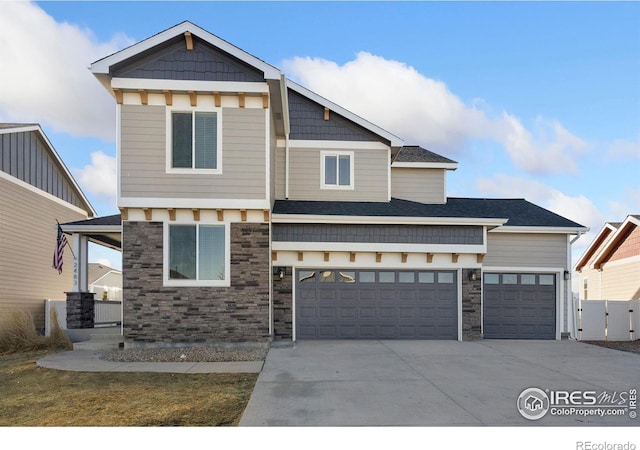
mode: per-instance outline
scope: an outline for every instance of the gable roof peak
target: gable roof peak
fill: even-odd
[[[91,71],[97,76],[109,75],[111,67],[138,55],[155,47],[169,40],[188,32],[225,52],[254,67],[263,72],[265,79],[280,80],[282,73],[280,70],[223,39],[211,33],[189,21],[185,20],[169,28],[119,51],[101,59],[91,64]]]

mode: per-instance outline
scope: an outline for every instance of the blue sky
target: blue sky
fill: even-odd
[[[39,123],[100,214],[115,214],[115,109],[113,100],[86,69],[92,62],[187,19],[279,68],[291,78],[403,138],[406,144],[418,144],[459,162],[461,167],[447,177],[449,196],[482,197],[523,197],[593,229],[574,245],[574,261],[605,221],[622,221],[627,214],[640,214],[640,3],[630,2],[195,2],[0,2],[0,121]],[[92,248],[92,259],[105,259],[119,268],[118,255]]]

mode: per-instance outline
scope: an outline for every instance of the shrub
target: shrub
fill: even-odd
[[[53,328],[50,336],[46,337],[37,333],[31,313],[22,311],[14,312],[9,320],[5,322],[0,330],[0,352],[5,353],[13,353],[43,350],[63,350],[72,348],[72,343],[58,324],[56,311],[52,309],[52,316]]]

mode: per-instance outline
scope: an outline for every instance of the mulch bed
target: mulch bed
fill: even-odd
[[[613,349],[640,354],[640,340],[633,341],[581,341],[581,342]]]

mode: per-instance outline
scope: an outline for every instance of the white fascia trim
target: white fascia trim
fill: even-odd
[[[602,248],[597,254],[593,261],[592,266],[594,267],[602,264],[605,256],[608,252],[612,245],[617,245],[620,234],[625,232],[625,230],[630,222],[636,226],[640,226],[640,221],[633,216],[629,215],[614,232],[610,239],[606,242]]]
[[[383,252],[396,253],[400,252],[413,253],[448,253],[469,254],[486,253],[487,250],[485,245],[471,245],[423,244],[381,243],[336,242],[294,242],[274,241],[271,248],[275,251],[312,251],[321,252],[325,251],[342,252],[348,252],[352,251],[361,252]]]
[[[610,239],[617,230],[618,229],[609,223],[605,223],[605,225],[601,229],[596,235],[584,252],[578,261],[575,266],[575,270],[578,271],[582,270],[585,266],[590,258],[594,255],[597,249],[594,245],[603,246],[606,241],[606,236],[601,239],[601,237],[608,229],[607,235],[611,235]]]
[[[395,162],[390,166],[393,168],[413,168],[436,169],[440,169],[455,170],[459,167],[459,163],[448,163],[426,162]]]
[[[270,203],[268,199],[200,199],[178,198],[150,198],[128,197],[123,197],[118,200],[118,207],[137,208],[142,208],[147,207],[154,208],[189,208],[212,209],[262,209],[260,210],[270,209]]]
[[[502,266],[489,266],[483,265],[482,272],[497,273],[552,273],[562,275],[567,268],[562,267],[561,268],[555,267],[524,267]]]
[[[77,183],[75,179],[56,151],[54,147],[40,126],[36,124],[37,125],[19,126],[12,128],[8,128],[0,129],[0,134],[19,133],[35,131],[41,136],[48,148],[50,153],[54,158],[57,163],[73,186],[85,205],[88,207],[88,211],[83,211],[84,213],[88,213],[89,217],[96,217],[97,213],[82,190]]]
[[[87,216],[87,211],[63,200],[53,195],[17,178],[5,172],[0,171],[0,179],[4,179],[21,187],[31,192],[41,196],[48,200],[56,203],[82,215]],[[92,208],[92,210],[94,218],[96,214]],[[90,214],[88,217],[92,217]]]
[[[121,225],[67,225],[61,224],[61,228],[62,228],[64,232],[75,233],[121,233],[122,229]]]
[[[546,227],[524,226],[504,226],[490,230],[491,233],[529,233],[552,234],[571,234],[584,233],[589,231],[589,228],[585,227]]]
[[[384,138],[387,139],[392,147],[401,147],[404,145],[404,141],[398,137],[381,128],[353,113],[304,87],[288,79],[287,80],[287,86],[302,95],[305,96],[319,104],[328,108],[334,111],[355,123]]]
[[[270,92],[266,82],[230,82],[210,81],[188,80],[145,79],[129,78],[112,78],[111,85],[112,89],[159,91],[170,90],[168,91],[223,92],[241,92],[249,94],[261,94]]]
[[[329,215],[293,214],[272,214],[272,222],[277,223],[328,223],[351,224],[393,224],[460,225],[499,226],[503,224],[509,219],[469,218],[412,217],[380,216],[351,216]]]
[[[385,151],[390,149],[390,147],[384,143],[371,141],[339,141],[317,140],[297,140],[289,139],[289,146],[292,148],[298,148],[336,150],[385,150]],[[284,140],[279,139],[277,143],[278,147],[284,147],[285,144]]]
[[[608,268],[610,268],[618,266],[640,262],[640,255],[636,255],[617,260],[612,261],[608,261],[602,264],[601,268],[604,270]]]
[[[187,31],[206,41],[210,44],[252,66],[262,71],[266,79],[272,79],[279,80],[281,76],[280,70],[214,35],[188,21],[184,22],[133,45],[127,48],[95,62],[91,65],[91,69],[94,74],[109,74],[110,67],[137,55]]]

